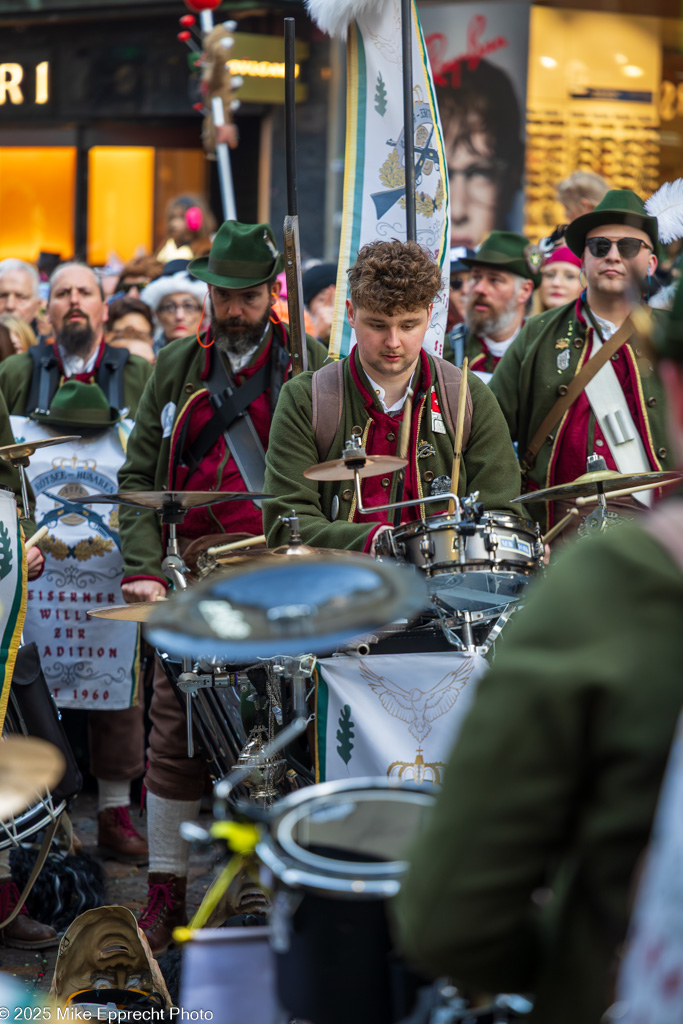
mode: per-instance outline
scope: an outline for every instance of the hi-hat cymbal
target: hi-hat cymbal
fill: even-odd
[[[79,440],[82,435],[66,435],[42,440],[20,442],[0,447],[0,458],[9,461],[28,459],[34,454],[37,449]]]
[[[408,567],[376,561],[364,555],[346,553],[342,556],[332,555],[291,558],[263,558],[207,579],[154,609],[144,633],[153,644],[168,653],[194,657],[218,657],[237,662],[280,656],[330,652],[347,640],[418,612],[428,602],[424,580]]]
[[[624,490],[650,483],[656,485],[679,479],[683,480],[683,474],[675,472],[665,471],[636,474],[623,474],[610,470],[599,470],[583,474],[573,481],[541,490],[528,492],[512,500],[513,503],[562,500],[595,495],[602,491],[608,496],[611,491]]]
[[[273,495],[263,493],[235,491],[216,492],[212,491],[131,491],[125,492],[91,494],[79,499],[72,499],[75,503],[90,504],[119,504],[153,510],[159,512],[166,512],[172,509],[187,510],[229,501],[269,498]]]
[[[4,820],[20,812],[35,802],[37,796],[43,795],[60,781],[64,775],[65,761],[61,751],[46,741],[32,737],[13,735],[3,739],[0,743],[0,820]]]
[[[309,466],[304,472],[304,476],[310,479],[324,481],[345,481],[354,479],[354,469],[343,458]],[[371,456],[365,456],[365,463],[359,471],[359,477],[364,478],[385,474],[391,474],[401,469],[407,465],[407,459],[389,456]]]
[[[167,598],[161,597],[154,601],[148,601],[119,605],[111,605],[100,608],[87,610],[87,616],[117,621],[136,622],[140,623],[147,622],[152,611],[160,601],[165,602]]]

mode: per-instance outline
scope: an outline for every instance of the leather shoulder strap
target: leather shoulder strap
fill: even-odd
[[[559,423],[565,413],[582,393],[586,386],[607,362],[626,342],[634,331],[630,316],[615,333],[583,367],[570,383],[565,393],[557,400],[536,431],[521,461],[522,471],[527,471],[534,466],[538,452],[552,429]]]
[[[462,376],[462,370],[449,362],[433,356],[439,390],[443,399],[442,408],[442,413],[451,432],[455,437],[458,406],[458,399]],[[468,385],[466,395],[466,406],[463,431],[462,448],[464,452],[468,444],[471,431],[473,408],[471,393]]]
[[[321,367],[312,375],[312,424],[319,460],[324,462],[328,455],[342,419],[344,393],[343,360],[337,360]]]
[[[125,348],[115,347],[107,345],[95,376],[96,382],[107,397],[111,407],[121,410],[125,407],[124,390],[124,381],[125,367],[130,354],[129,350]]]
[[[55,352],[54,346],[42,342],[37,345],[29,348],[28,354],[33,362],[30,387],[24,414],[28,416],[36,409],[48,410],[50,403],[58,388],[60,375],[58,362]]]

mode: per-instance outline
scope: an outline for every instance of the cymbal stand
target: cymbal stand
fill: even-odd
[[[162,508],[159,514],[162,527],[167,527],[168,533],[166,554],[161,566],[162,570],[171,581],[177,590],[181,591],[187,589],[187,582],[185,578],[187,567],[181,555],[177,535],[177,525],[183,522],[187,510],[179,504],[169,503]],[[194,757],[193,713],[192,700],[196,689],[188,685],[185,692],[187,729],[187,745],[188,757]],[[180,679],[189,684],[193,675],[193,661],[191,657],[185,656],[182,660],[183,672]]]
[[[603,531],[608,527],[622,521],[623,517],[617,513],[607,508],[607,501],[603,483],[599,480],[596,484],[597,494],[597,503],[596,508],[592,510],[579,527],[578,532],[580,536],[587,536]],[[600,455],[594,454],[587,458],[587,472],[604,470],[608,467],[605,461]]]
[[[25,469],[29,466],[30,462],[29,456],[25,455],[16,455],[14,456],[3,456],[3,458],[19,471],[23,509],[20,518],[29,519],[29,505],[27,481]]]

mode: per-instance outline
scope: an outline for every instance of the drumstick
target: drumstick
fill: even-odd
[[[265,543],[266,539],[265,535],[258,535],[222,545],[211,547],[207,549],[207,555],[215,557],[221,554],[258,544]]]
[[[565,529],[573,518],[579,515],[579,509],[574,507],[553,527],[541,538],[541,542],[545,545],[551,542]]]
[[[48,533],[48,526],[44,526],[39,529],[36,532],[32,537],[25,542],[25,550],[27,551],[40,542]]]
[[[464,358],[462,368],[458,404],[458,408],[450,489],[451,494],[456,494],[459,481],[460,463],[466,405],[468,357]],[[455,502],[449,498],[449,512],[455,512]]]
[[[403,416],[399,432],[398,447],[398,456],[406,459],[410,442],[413,408],[413,388],[409,385],[407,389],[403,410]],[[403,501],[404,495],[406,466],[398,471],[395,501],[399,503]],[[394,508],[393,517],[393,526],[398,527],[401,521],[402,507]]]

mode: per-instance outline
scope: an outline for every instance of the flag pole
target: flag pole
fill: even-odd
[[[295,19],[287,16],[284,20],[285,61],[285,137],[287,213],[284,223],[284,250],[289,326],[290,351],[292,363],[292,377],[307,369],[307,353],[304,324],[304,310],[299,231],[296,165],[295,60]]]
[[[406,237],[408,241],[417,241],[416,225],[415,166],[414,139],[413,76],[412,47],[412,0],[401,0],[402,46],[403,90],[404,126],[404,150],[406,213]]]

